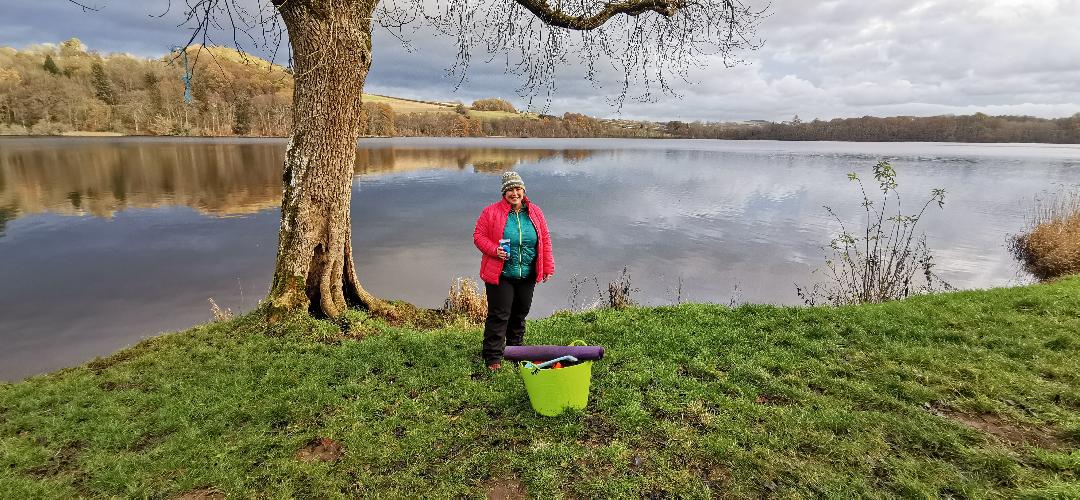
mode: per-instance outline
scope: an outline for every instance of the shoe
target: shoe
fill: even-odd
[[[497,362],[493,362],[487,365],[487,366],[490,371],[496,371],[500,369],[501,369],[501,363]]]

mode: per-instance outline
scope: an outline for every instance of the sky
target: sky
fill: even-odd
[[[802,120],[868,116],[969,114],[977,112],[1057,118],[1080,112],[1080,17],[1080,0],[876,0],[772,1],[743,0],[750,6],[769,8],[758,30],[762,48],[737,54],[745,62],[727,69],[718,59],[708,60],[672,85],[677,95],[653,95],[654,102],[629,101],[620,108],[613,105],[614,82],[598,87],[585,80],[580,64],[560,64],[555,93],[548,102],[540,95],[532,104],[547,113],[580,112],[599,117],[687,121],[788,120],[797,114]],[[21,48],[34,44],[57,43],[75,36],[93,50],[156,57],[187,41],[187,28],[180,25],[183,2],[166,0],[79,0],[99,10],[85,13],[77,4],[61,0],[28,2],[0,0],[0,45]],[[446,75],[457,51],[453,40],[419,32],[410,36],[410,51],[384,30],[377,30],[373,46],[373,64],[366,82],[366,92],[429,100],[470,102],[477,98],[502,97],[524,108],[528,101],[516,93],[523,80],[505,71],[505,63],[482,56],[474,57],[465,81],[455,90],[457,80]]]

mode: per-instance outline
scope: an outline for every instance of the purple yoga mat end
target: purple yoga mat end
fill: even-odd
[[[507,346],[504,351],[504,358],[513,361],[544,361],[568,355],[573,356],[581,360],[601,360],[604,355],[604,346],[572,346],[550,345],[529,345],[527,346]]]

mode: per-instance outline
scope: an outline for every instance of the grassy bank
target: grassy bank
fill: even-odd
[[[92,496],[175,497],[183,494],[228,497],[483,496],[490,492],[531,497],[859,497],[910,496],[1078,498],[1080,484],[1080,278],[1029,287],[925,296],[896,303],[837,308],[689,305],[561,315],[529,323],[530,343],[564,343],[578,338],[608,347],[609,357],[595,365],[592,399],[586,411],[546,419],[530,412],[523,386],[510,369],[489,375],[478,360],[480,329],[461,327],[426,333],[365,323],[366,339],[321,343],[312,339],[333,333],[335,326],[319,322],[296,322],[278,336],[265,335],[260,318],[247,316],[152,339],[103,360],[0,388],[0,498]]]

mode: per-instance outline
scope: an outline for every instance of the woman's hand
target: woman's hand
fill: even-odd
[[[543,277],[541,281],[542,283],[546,283],[551,277],[553,275],[549,274],[544,276]]]
[[[501,246],[497,249],[497,256],[504,261],[508,259],[509,255]]]

